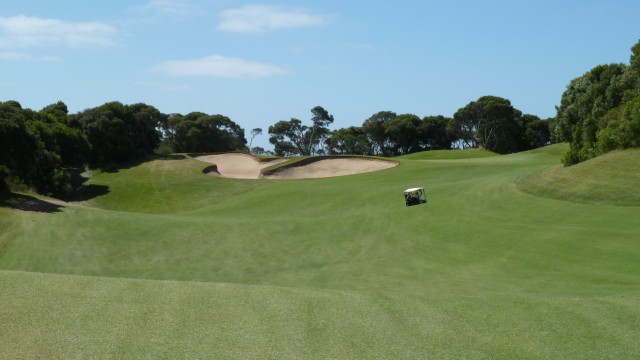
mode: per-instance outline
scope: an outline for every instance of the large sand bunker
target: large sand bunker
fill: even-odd
[[[265,168],[286,160],[280,159],[269,161],[261,161],[251,155],[236,153],[199,156],[195,158],[204,162],[215,164],[218,171],[213,173],[220,176],[232,178],[251,179],[263,178],[272,179],[299,179],[320,178],[349,175],[376,171],[394,167],[397,163],[390,161],[362,158],[357,157],[349,158],[325,158],[300,165],[295,164],[290,167],[285,167],[278,171],[267,175],[262,175],[261,170]]]

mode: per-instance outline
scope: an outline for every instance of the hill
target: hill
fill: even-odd
[[[516,181],[518,188],[533,195],[578,202],[589,203],[634,206],[640,206],[640,193],[637,188],[640,183],[640,148],[620,151],[615,151],[570,167],[557,166],[521,176]]]

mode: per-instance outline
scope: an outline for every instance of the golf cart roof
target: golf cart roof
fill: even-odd
[[[416,187],[418,188],[413,188],[407,189],[404,191],[405,193],[410,192],[414,192],[422,190],[424,190],[424,188],[422,187]]]

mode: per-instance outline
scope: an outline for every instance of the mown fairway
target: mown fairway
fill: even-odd
[[[637,359],[640,355],[640,202],[620,202],[565,195],[573,188],[566,182],[598,171],[595,166],[586,172],[562,172],[557,167],[565,147],[556,145],[530,152],[504,156],[432,154],[400,158],[398,167],[374,173],[317,180],[234,180],[211,177],[200,172],[207,165],[189,158],[156,160],[111,173],[94,174],[89,184],[100,195],[79,206],[15,205],[25,199],[3,198],[0,208],[0,358],[277,358],[452,358],[550,358]],[[401,191],[417,186],[426,186],[428,204],[405,208]],[[613,191],[618,195],[638,189],[640,184],[621,181]],[[638,152],[629,151],[615,163],[637,164]],[[608,167],[615,177],[628,179],[626,166]],[[563,179],[561,196],[543,186]]]

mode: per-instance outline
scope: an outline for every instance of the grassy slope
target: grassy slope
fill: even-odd
[[[640,206],[640,192],[638,188],[640,181],[640,149],[629,150],[612,152],[570,167],[558,166],[521,176],[516,183],[521,190],[539,196],[579,202],[591,203]]]
[[[481,159],[401,161],[401,166],[376,173],[328,179],[271,182],[219,179],[181,170],[178,177],[172,170],[178,163],[139,167],[117,173],[96,175],[92,182],[109,185],[112,192],[92,202],[104,208],[67,207],[51,214],[0,209],[0,268],[12,271],[0,271],[0,321],[3,325],[1,358],[14,354],[45,357],[265,357],[329,357],[542,358],[632,358],[640,353],[640,313],[638,223],[640,208],[575,203],[531,196],[519,191],[513,183],[518,176],[554,167],[562,148],[557,146],[526,153]],[[429,204],[408,208],[403,207],[402,189],[414,186],[426,186]],[[147,181],[123,181],[132,170]],[[160,208],[163,191],[173,199]],[[128,196],[120,194],[129,182]]]

